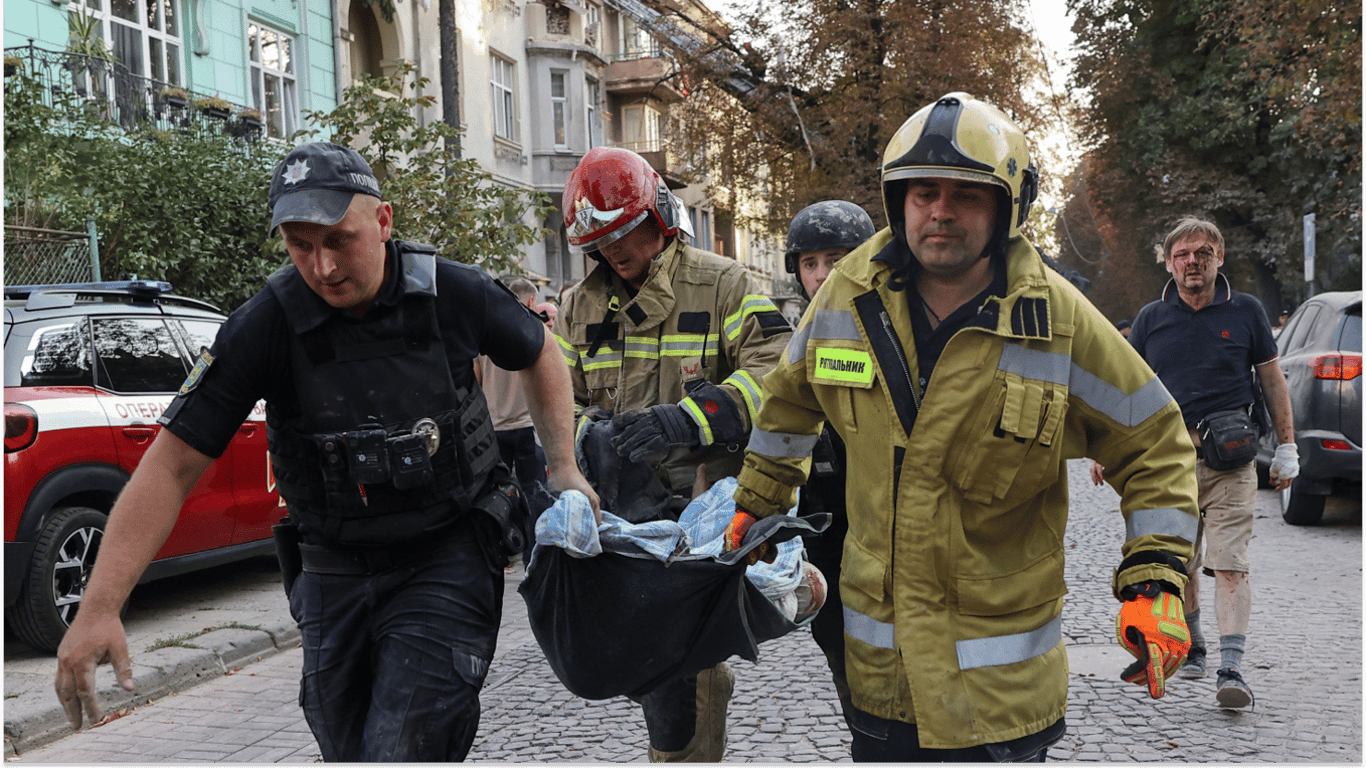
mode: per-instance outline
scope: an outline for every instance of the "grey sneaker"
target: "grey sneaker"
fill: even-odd
[[[1216,699],[1220,707],[1226,709],[1242,709],[1252,705],[1254,698],[1250,689],[1243,680],[1238,670],[1227,668],[1217,670],[1217,682]]]
[[[1192,646],[1188,652],[1188,656],[1178,673],[1181,678],[1188,679],[1198,679],[1206,676],[1206,649],[1202,646]]]

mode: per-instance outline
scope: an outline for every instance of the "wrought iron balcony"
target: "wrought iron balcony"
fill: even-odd
[[[88,55],[42,49],[31,45],[5,48],[5,74],[7,91],[12,78],[18,76],[31,77],[41,85],[46,104],[55,105],[63,93],[85,100],[89,108],[100,111],[103,117],[127,130],[155,128],[165,129],[199,127],[218,128],[243,138],[254,138],[260,136],[260,121],[232,117],[241,107],[210,96],[190,92],[183,88],[131,73],[121,62]]]

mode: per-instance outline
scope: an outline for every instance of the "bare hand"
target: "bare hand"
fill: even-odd
[[[692,494],[691,498],[695,499],[705,493],[712,487],[713,483],[708,480],[705,463],[698,465],[692,490]]]
[[[58,650],[58,667],[55,683],[56,694],[73,728],[80,731],[84,720],[92,726],[99,722],[102,715],[97,699],[96,670],[98,664],[112,663],[119,685],[128,692],[135,689],[124,629],[118,616],[102,617],[90,610],[79,614],[67,632]]]
[[[600,525],[602,521],[600,504],[600,500],[598,495],[575,465],[571,463],[557,469],[550,470],[548,477],[549,487],[560,491],[575,490],[581,492],[588,498],[594,514],[596,524]]]
[[[1104,482],[1104,470],[1106,469],[1097,462],[1092,461],[1090,472],[1091,479],[1096,486],[1102,485]]]

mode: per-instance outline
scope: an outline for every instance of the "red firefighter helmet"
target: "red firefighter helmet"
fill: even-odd
[[[636,152],[619,148],[597,147],[590,150],[571,173],[565,185],[562,202],[565,229],[570,249],[576,254],[596,252],[603,246],[626,235],[648,216],[653,216],[667,237],[678,233],[681,205],[669,191],[659,174]]]

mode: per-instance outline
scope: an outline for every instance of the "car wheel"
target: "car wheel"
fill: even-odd
[[[1280,492],[1281,508],[1284,521],[1289,524],[1298,526],[1315,525],[1321,521],[1325,506],[1326,496],[1308,493],[1298,490],[1299,482],[1294,482],[1290,487]]]
[[[17,602],[10,610],[9,623],[19,638],[40,649],[55,651],[80,606],[102,539],[107,517],[99,511],[84,507],[66,507],[55,509],[38,538]]]

